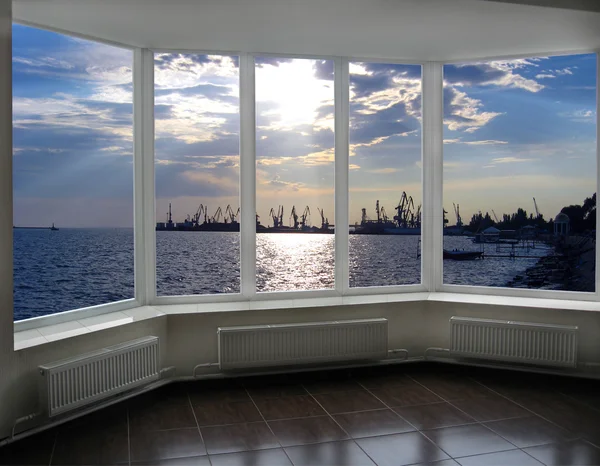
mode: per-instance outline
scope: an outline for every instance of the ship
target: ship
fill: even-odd
[[[49,229],[52,231],[57,231],[60,229],[56,227],[55,228],[55,224],[53,222],[52,225]]]

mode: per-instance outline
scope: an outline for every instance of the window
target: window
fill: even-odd
[[[256,158],[257,186],[256,190],[257,216],[257,288],[258,292],[326,289],[334,287],[334,112],[334,65],[332,60],[288,59],[257,57],[256,62]]]
[[[596,176],[596,54],[505,60],[444,66],[444,252],[443,275],[445,284],[595,292]]]
[[[239,118],[239,59],[231,56],[168,53],[157,53],[155,57],[155,126],[156,212],[157,294],[161,296],[230,293],[239,293],[240,287]]]
[[[350,141],[349,206],[350,231],[349,246],[349,270],[351,287],[359,287],[416,284],[421,284],[421,264],[419,252],[421,233],[421,66],[372,63],[350,63]]]
[[[132,67],[132,52],[118,48],[20,25],[13,25],[14,243],[14,319],[18,320],[126,299],[134,297],[133,242]]]

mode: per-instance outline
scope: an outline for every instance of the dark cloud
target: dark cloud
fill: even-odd
[[[234,102],[238,102],[238,96],[231,96],[231,88],[227,86],[214,84],[210,83],[211,84],[201,84],[196,86],[181,88],[164,88],[155,90],[155,95],[158,97],[174,94],[178,94],[184,96],[202,96],[212,100],[216,100]]]
[[[407,113],[406,105],[402,102],[398,102],[390,107],[371,115],[364,115],[352,113],[350,132],[350,143],[355,144],[360,144],[369,143],[378,138],[404,134],[420,128],[420,124],[418,120]]]
[[[461,83],[462,84],[471,86],[489,83],[497,80],[508,74],[507,72],[493,67],[488,64],[479,64],[475,65],[444,65],[444,77],[445,81],[451,84]]]
[[[396,77],[400,77],[416,79],[421,77],[421,66],[415,65],[381,64],[379,63],[363,63],[364,68],[369,74],[365,75],[350,73],[350,84],[356,97],[358,98],[368,96],[376,92],[395,86],[393,79]]]
[[[317,79],[324,80],[334,80],[334,64],[333,60],[316,60],[314,64],[315,76]]]
[[[218,65],[222,64],[224,60],[231,58],[235,67],[239,67],[239,56],[233,56],[210,55],[194,54],[172,53],[162,53],[160,54],[155,54],[154,60],[155,66],[161,69],[167,69],[176,68],[182,71],[188,71],[197,65],[203,65],[213,63]],[[179,61],[182,59],[186,59],[186,63]]]
[[[183,196],[193,196],[203,199],[203,203],[206,204],[209,198],[227,196],[235,196],[239,194],[239,187],[237,190],[235,181],[229,184],[217,182],[221,179],[235,179],[235,175],[230,168],[225,167],[221,168],[213,168],[209,170],[196,169],[189,166],[173,164],[171,165],[156,165],[156,196],[158,199],[163,198],[169,198]],[[209,174],[211,178],[214,182],[203,182],[203,175]],[[185,176],[185,172],[193,174],[191,176]],[[198,179],[194,179],[193,173],[198,175]],[[209,206],[212,212],[216,206]]]
[[[317,110],[317,119],[323,119],[329,117],[334,117],[335,107],[336,106],[329,104],[326,105],[320,106]]]

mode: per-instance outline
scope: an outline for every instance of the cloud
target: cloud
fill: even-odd
[[[506,156],[508,157],[493,158],[490,165],[504,164],[513,163],[525,163],[540,160],[538,159],[522,158],[511,156]]]
[[[444,139],[443,144],[454,144],[477,145],[501,145],[508,144],[508,141],[492,140],[483,140],[467,141],[463,141],[462,138],[458,138],[454,139]]]
[[[573,121],[583,123],[596,123],[596,111],[587,109],[580,109],[582,110],[577,110],[570,112],[562,113],[558,114],[563,117],[567,118]]]
[[[400,169],[396,168],[389,167],[385,168],[373,169],[367,170],[367,172],[375,174],[391,174],[396,173],[400,171]]]
[[[275,175],[272,179],[263,181],[260,183],[275,189],[275,191],[287,190],[296,192],[300,190],[304,185],[303,183],[295,182],[289,182],[281,180],[280,175]]]
[[[480,100],[469,97],[466,93],[451,87],[444,87],[444,122],[450,130],[454,131],[461,130],[471,133],[486,125],[491,121],[502,114],[497,112],[487,112],[481,111],[483,104]]]
[[[536,79],[549,79],[556,78],[556,76],[551,74],[538,74],[534,77],[536,77]]]
[[[528,79],[514,71],[527,66],[535,65],[529,61],[525,60],[519,60],[517,61],[495,61],[484,63],[479,63],[459,65],[444,65],[444,79],[446,83],[459,87],[472,86],[495,86],[502,87],[517,88],[532,92],[538,92],[546,87],[532,79]]]

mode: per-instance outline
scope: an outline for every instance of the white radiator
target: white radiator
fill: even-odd
[[[43,378],[40,389],[42,408],[47,408],[48,416],[54,416],[80,407],[148,383],[159,378],[159,337],[151,336],[124,343],[53,363],[39,366]]]
[[[475,358],[550,366],[575,367],[577,363],[578,328],[574,326],[565,326],[535,323],[481,319],[455,316],[450,319],[450,334],[451,340],[450,353],[458,357]]]
[[[283,366],[340,361],[353,361],[373,359],[377,360],[387,358],[388,354],[388,323],[385,318],[373,319],[270,325],[223,327],[218,329],[219,362],[221,370],[275,366]]]

